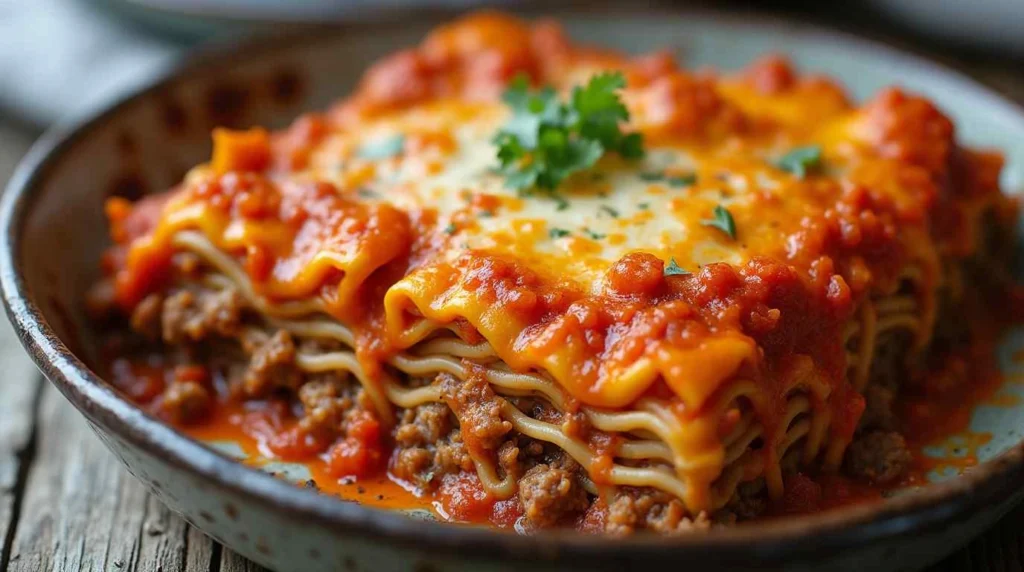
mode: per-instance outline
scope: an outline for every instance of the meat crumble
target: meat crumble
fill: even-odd
[[[714,524],[750,520],[772,509],[762,479],[741,484],[727,506],[713,515],[689,516],[681,500],[652,488],[620,487],[597,498],[584,487],[586,472],[560,449],[518,434],[511,423],[501,416],[501,401],[484,375],[467,362],[471,374],[464,380],[445,373],[415,380],[412,386],[439,386],[444,402],[423,404],[399,411],[388,468],[390,474],[424,492],[437,490],[445,476],[476,472],[475,456],[484,456],[498,468],[500,476],[514,479],[524,528],[535,529],[569,525],[587,520],[608,534],[621,535],[643,532],[674,534],[705,530]],[[265,331],[249,323],[243,300],[237,291],[192,288],[147,296],[129,317],[132,329],[143,339],[176,347],[184,360],[203,363],[211,352],[226,356],[227,385],[248,399],[290,394],[297,407],[299,430],[324,444],[345,437],[347,419],[362,407],[370,407],[358,381],[345,372],[305,373],[295,364],[299,352],[341,351],[342,346],[334,341],[298,339],[284,329]],[[909,467],[910,453],[895,427],[893,404],[897,389],[889,381],[870,384],[865,390],[866,407],[856,437],[848,449],[845,465],[847,473],[872,482],[887,483],[899,477]],[[177,378],[167,385],[157,402],[166,417],[180,424],[201,419],[209,411],[216,394],[207,382]],[[593,430],[583,415],[560,412],[541,399],[522,397],[507,400],[530,417],[560,426],[572,437],[586,440]]]

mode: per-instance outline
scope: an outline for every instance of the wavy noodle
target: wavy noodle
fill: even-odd
[[[469,345],[456,338],[438,338],[422,342],[414,348],[417,355],[449,355],[462,358],[484,361],[490,359],[498,359],[490,345],[485,342],[475,345]]]
[[[861,316],[859,332],[859,346],[854,359],[848,362],[855,369],[851,379],[855,389],[862,391],[868,383],[877,335],[877,309],[875,304],[867,301],[863,304],[860,312]]]
[[[813,374],[813,368],[795,371],[787,382],[785,411],[771,436],[767,436],[756,412],[771,406],[753,380],[735,379],[710,403],[706,419],[722,419],[731,410],[740,410],[740,417],[720,440],[721,452],[698,457],[687,455],[682,438],[687,435],[684,422],[666,402],[652,398],[641,399],[629,411],[608,411],[585,406],[575,407],[595,429],[624,437],[613,454],[615,461],[596,483],[592,469],[596,456],[587,443],[566,434],[560,426],[529,417],[507,399],[521,397],[540,398],[562,412],[569,410],[569,399],[560,386],[541,373],[521,373],[508,370],[488,343],[469,344],[447,329],[422,320],[415,335],[423,340],[405,353],[389,358],[388,364],[406,377],[433,377],[442,372],[465,380],[471,375],[462,359],[480,364],[484,377],[499,397],[501,416],[511,423],[516,432],[560,448],[589,472],[584,487],[595,495],[603,485],[653,487],[685,501],[691,485],[689,475],[712,468],[720,471],[711,487],[709,507],[686,506],[691,511],[720,508],[730,501],[741,482],[763,476],[770,494],[777,497],[782,493],[781,461],[794,445],[803,442],[802,461],[807,464],[822,456],[825,468],[838,467],[849,440],[830,434],[831,419],[827,408],[814,408],[810,394],[820,403],[827,400],[831,387]],[[174,244],[197,254],[219,273],[206,275],[203,282],[213,288],[235,287],[271,328],[283,329],[300,338],[334,340],[349,348],[355,347],[355,336],[349,328],[326,316],[319,300],[281,303],[269,302],[254,290],[241,266],[198,233],[185,231],[175,235]],[[913,295],[897,294],[863,303],[856,316],[843,330],[852,385],[861,391],[870,378],[874,352],[882,333],[898,329],[920,332],[919,304]],[[360,382],[383,421],[394,424],[396,407],[405,409],[445,400],[439,384],[408,388],[386,370],[371,378],[350,349],[316,353],[299,352],[295,363],[305,372],[345,371]],[[483,487],[496,498],[508,498],[516,493],[517,481],[510,475],[501,475],[493,454],[469,451]],[[761,451],[751,448],[762,440]],[[911,271],[906,278],[911,281],[917,278]],[[775,444],[766,448],[765,438]]]

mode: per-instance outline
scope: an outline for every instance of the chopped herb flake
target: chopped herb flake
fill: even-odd
[[[599,207],[599,211],[607,214],[613,218],[618,218],[621,214],[615,209],[607,205],[602,205]]]
[[[648,210],[650,207],[649,203],[643,202],[645,203],[640,203],[637,205],[638,209],[643,210]]]
[[[714,219],[705,219],[700,222],[704,225],[716,228],[727,234],[731,238],[735,239],[736,235],[736,231],[734,219],[729,211],[721,205],[717,205],[713,211],[714,215]]]
[[[639,176],[642,180],[649,182],[655,182],[663,180],[665,177],[664,172],[650,171],[648,172],[641,172]]]
[[[485,218],[490,218],[494,216],[494,212],[488,209],[489,210],[481,210],[478,214],[480,217]]]
[[[697,177],[693,174],[689,174],[685,175],[668,177],[667,182],[669,186],[677,188],[692,186],[697,182]]]
[[[405,139],[401,134],[383,138],[364,143],[358,150],[358,155],[362,158],[372,160],[380,160],[392,157],[401,153],[404,147]]]
[[[583,228],[582,231],[587,237],[593,240],[601,240],[607,237],[607,235],[595,232],[587,228]]]
[[[560,195],[554,194],[552,198],[556,203],[556,211],[562,211],[569,209],[569,201]]]
[[[688,275],[690,274],[690,272],[679,266],[673,256],[669,262],[664,268],[663,275],[665,276]]]
[[[821,165],[821,150],[819,146],[813,145],[811,146],[799,147],[792,150],[778,160],[777,166],[781,169],[791,173],[800,178],[804,178],[808,172],[815,170]]]
[[[445,233],[450,235],[455,233],[457,229],[455,225],[451,223],[450,222],[443,230]]]
[[[558,228],[550,228],[549,231],[549,238],[555,239],[565,237],[571,235],[570,231],[564,229]]]
[[[374,190],[364,187],[362,187],[357,190],[357,195],[362,198],[375,198],[379,196]]]

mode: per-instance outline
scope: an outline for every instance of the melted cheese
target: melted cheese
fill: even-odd
[[[336,107],[328,118],[306,118],[281,134],[219,132],[212,162],[193,170],[148,232],[122,240],[128,250],[117,280],[121,300],[129,308],[157,284],[172,255],[171,236],[183,230],[200,230],[218,247],[240,259],[259,293],[275,302],[318,298],[335,318],[376,340],[373,350],[383,354],[409,348],[445,327],[473,342],[485,340],[512,369],[548,374],[574,398],[596,407],[625,408],[645,394],[668,389],[692,417],[730,380],[743,376],[758,380],[768,403],[779,400],[787,382],[776,378],[788,355],[810,356],[815,378],[835,387],[846,383],[841,328],[863,296],[894,291],[904,266],[914,266],[931,279],[921,296],[928,306],[939,274],[939,252],[950,249],[935,233],[940,192],[946,185],[955,146],[951,124],[927,101],[892,90],[858,109],[829,81],[796,77],[787,65],[771,59],[733,79],[688,75],[663,57],[631,58],[572,46],[549,32],[509,20],[477,17],[432,35],[419,50],[398,54],[371,69],[357,93]],[[623,69],[630,82],[623,96],[633,116],[626,129],[643,132],[648,143],[646,157],[633,162],[606,155],[593,169],[574,175],[552,196],[511,191],[497,173],[493,135],[508,118],[508,110],[494,97],[516,69],[565,91],[599,69]],[[794,148],[809,145],[821,147],[824,167],[803,178],[780,168],[777,160]],[[727,209],[735,221],[736,237],[707,224],[718,205]],[[672,259],[692,276],[662,277],[661,266]],[[940,207],[955,210],[966,200],[954,192]],[[528,48],[494,39],[526,34]],[[502,62],[499,74],[479,62],[489,57]],[[505,25],[509,34],[491,33]]]

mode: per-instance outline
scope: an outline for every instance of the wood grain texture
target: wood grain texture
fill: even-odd
[[[0,318],[0,361],[4,370],[0,378],[0,457],[0,571],[4,568],[9,557],[15,524],[20,512],[20,497],[34,451],[35,417],[34,412],[42,382],[42,378],[21,348],[11,326],[6,319]],[[5,184],[16,163],[28,148],[32,135],[0,123],[0,184]]]
[[[196,528],[188,527],[186,559],[183,572],[215,572],[220,569],[218,564],[222,556],[222,547],[213,541]],[[178,518],[175,514],[174,518]]]
[[[211,540],[195,531],[147,492],[105,448],[85,422],[52,386],[46,385],[37,415],[40,421],[38,453],[28,473],[21,513],[12,544],[9,568],[12,572],[137,570],[174,572],[183,570],[204,571],[211,570],[215,551]]]
[[[220,572],[267,572],[265,568],[229,550],[224,550],[220,565]]]

